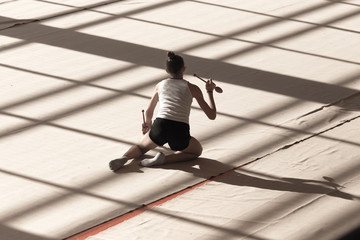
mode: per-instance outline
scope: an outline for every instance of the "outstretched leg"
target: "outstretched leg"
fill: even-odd
[[[146,133],[138,144],[131,147],[129,149],[121,158],[115,159],[109,162],[109,166],[111,170],[116,171],[122,167],[128,160],[135,158],[137,158],[143,155],[150,150],[155,148],[158,146],[150,139],[149,134],[149,133],[150,132]]]

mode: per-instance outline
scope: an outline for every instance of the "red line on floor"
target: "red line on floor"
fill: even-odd
[[[195,189],[222,176],[232,172],[247,165],[256,161],[258,159],[251,161],[240,166],[227,171],[216,176],[210,178],[192,186],[155,201],[147,205],[142,206],[136,209],[119,216],[106,222],[100,224],[96,226],[67,238],[64,240],[83,240],[91,236],[93,236],[108,229],[109,228],[117,225],[123,222],[141,214],[146,211],[152,209],[153,207],[161,205],[175,198]]]

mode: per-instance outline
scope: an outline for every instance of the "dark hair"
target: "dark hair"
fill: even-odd
[[[167,57],[166,66],[169,73],[175,75],[179,73],[184,66],[184,61],[182,57],[178,55],[177,55],[173,52],[171,51],[167,53],[168,59]]]

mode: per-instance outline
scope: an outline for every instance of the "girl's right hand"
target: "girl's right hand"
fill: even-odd
[[[144,136],[151,128],[152,122],[146,122],[148,123],[143,123],[142,126],[142,130]]]
[[[143,123],[142,126],[142,132],[144,136],[149,130],[149,129],[146,124]]]

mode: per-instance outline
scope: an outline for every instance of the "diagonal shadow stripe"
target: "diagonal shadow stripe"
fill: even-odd
[[[223,82],[279,94],[314,102],[327,103],[332,102],[341,97],[353,94],[358,90],[345,87],[324,83],[309,80],[250,68],[236,65],[217,60],[207,59],[184,54],[183,55],[190,71],[199,72],[211,72],[213,79],[218,79]],[[66,30],[42,25],[36,22],[21,29],[23,31],[8,30],[0,32],[0,34],[10,37],[26,40],[23,44],[33,42],[44,44],[95,55],[128,62],[143,66],[147,66],[162,69],[164,68],[164,59],[165,51],[132,43]],[[321,95],[316,93],[325,92],[330,93],[327,95]],[[300,85],[303,91],[298,91]],[[5,51],[6,47],[0,50]],[[62,41],[57,40],[62,38]]]

